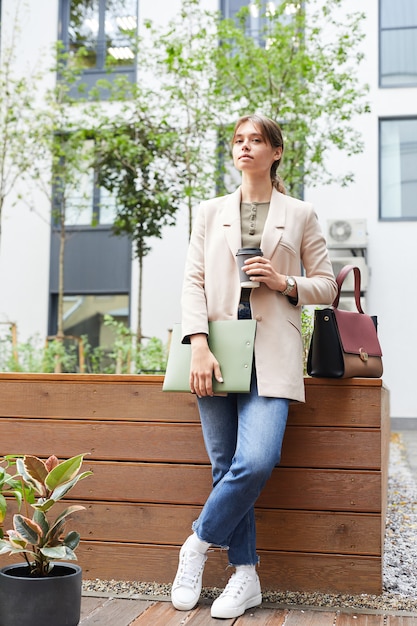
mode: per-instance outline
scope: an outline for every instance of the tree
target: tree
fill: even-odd
[[[68,212],[70,208],[72,213],[80,212],[87,207],[91,200],[88,193],[82,191],[82,181],[86,173],[92,171],[93,163],[94,146],[91,140],[91,130],[97,122],[97,109],[70,97],[71,88],[78,78],[79,72],[74,66],[68,63],[68,55],[63,52],[59,44],[56,51],[56,64],[50,69],[58,78],[53,87],[47,90],[28,131],[33,147],[31,154],[32,165],[28,173],[29,182],[33,182],[45,195],[51,205],[51,217],[53,233],[59,237],[58,298],[57,337],[60,342],[64,337],[63,321],[64,317],[63,305],[64,293],[64,260],[67,231]]]
[[[258,12],[262,26],[254,38],[248,32],[250,8],[246,7],[239,12],[236,19],[220,20],[218,24],[219,45],[214,51],[218,80],[216,88],[222,93],[228,93],[230,109],[240,115],[250,112],[261,112],[277,120],[283,128],[285,147],[283,163],[283,177],[289,193],[300,193],[304,184],[329,183],[335,180],[326,156],[333,146],[350,156],[364,149],[359,134],[351,125],[353,118],[370,110],[366,101],[367,85],[361,85],[357,76],[357,68],[363,58],[363,52],[360,47],[363,37],[360,27],[364,14],[339,12],[348,4],[342,0],[305,0],[301,2],[283,0],[275,7],[257,0],[253,5]],[[339,179],[342,185],[348,184],[353,176],[348,172]]]
[[[171,176],[167,155],[171,154],[173,137],[170,129],[166,122],[153,114],[152,96],[137,85],[128,85],[131,100],[124,103],[120,108],[119,113],[106,121],[96,130],[96,155],[95,166],[99,184],[116,196],[117,208],[113,229],[116,234],[128,234],[132,240],[139,265],[139,274],[137,340],[139,347],[142,339],[142,304],[143,260],[150,250],[149,240],[154,237],[161,238],[164,225],[175,225],[175,214],[179,206],[180,196],[176,179]]]
[[[219,192],[219,157],[229,152],[228,140],[235,120],[242,114],[261,112],[277,120],[282,125],[285,141],[283,176],[288,192],[299,196],[304,184],[329,183],[336,179],[326,158],[333,146],[349,155],[360,152],[363,146],[360,137],[351,124],[354,117],[370,111],[366,100],[367,86],[359,83],[357,68],[363,57],[361,23],[364,17],[361,13],[339,14],[348,4],[342,0],[282,0],[275,4],[257,0],[239,11],[234,19],[224,19],[216,12],[203,11],[198,0],[183,0],[181,12],[165,29],[155,29],[150,26],[157,64],[158,88],[161,102],[168,102],[171,112],[170,121],[177,131],[182,157],[180,161],[184,174],[183,191],[189,202],[190,226],[192,204],[217,184]],[[250,17],[255,11],[258,15],[259,31],[250,32]],[[342,185],[348,184],[353,176],[348,171],[339,179]]]
[[[217,80],[217,70],[212,50],[218,46],[216,18],[217,14],[201,8],[199,0],[183,0],[180,12],[164,28],[156,27],[150,22],[146,23],[152,44],[152,52],[147,55],[147,64],[152,63],[151,76],[157,79],[158,106],[163,118],[169,122],[169,127],[175,131],[176,140],[170,153],[172,167],[176,170],[179,184],[188,212],[189,234],[192,227],[192,210],[196,203],[206,197],[214,194],[217,185],[222,184],[222,172],[220,155],[217,150],[224,122],[228,120],[226,108],[219,98],[219,91],[216,86]]]

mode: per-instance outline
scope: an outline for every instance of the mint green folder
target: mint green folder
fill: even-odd
[[[208,342],[211,350],[219,362],[224,382],[220,383],[213,379],[213,393],[249,393],[254,350],[254,343],[256,328],[256,320],[228,320],[209,322],[209,333]],[[167,366],[163,386],[163,391],[172,391],[179,392],[190,391],[189,380],[191,352],[191,344],[182,344],[181,324],[175,324],[173,328]]]

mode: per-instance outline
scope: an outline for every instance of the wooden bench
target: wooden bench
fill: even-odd
[[[79,484],[72,494],[88,508],[77,516],[74,525],[81,533],[83,541],[77,553],[86,578],[171,582],[177,568],[178,550],[211,489],[211,473],[201,434],[195,398],[190,394],[163,393],[161,376],[0,374],[1,454],[25,453],[45,457],[53,453],[62,459],[83,452],[88,452],[85,465],[94,472],[93,476]],[[257,504],[258,545],[261,562],[259,572],[264,589],[381,594],[389,434],[389,393],[380,380],[367,379],[333,380],[307,378],[306,383],[306,404],[292,404],[283,449],[281,466],[275,469]],[[230,573],[226,552],[216,549],[207,561],[203,585],[223,587]],[[0,566],[9,559],[2,556]]]

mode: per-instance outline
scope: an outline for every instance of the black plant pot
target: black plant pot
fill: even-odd
[[[55,565],[49,577],[39,578],[28,577],[28,567],[20,564],[9,565],[0,569],[0,626],[77,626],[80,620],[82,570],[78,565],[66,563]]]

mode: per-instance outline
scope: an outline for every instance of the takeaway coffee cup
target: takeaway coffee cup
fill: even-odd
[[[253,257],[258,256],[263,256],[262,249],[253,247],[254,248],[242,248],[238,250],[236,254],[238,266],[239,270],[240,282],[242,288],[250,288],[259,287],[260,283],[256,281],[251,280],[244,270],[242,269],[246,260]]]

